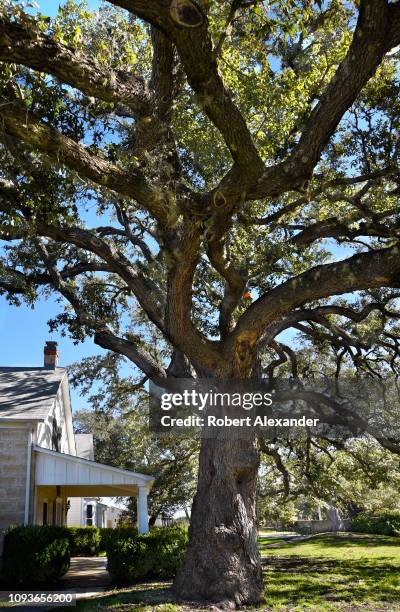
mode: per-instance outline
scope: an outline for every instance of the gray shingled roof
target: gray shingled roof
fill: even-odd
[[[44,420],[55,400],[59,386],[66,372],[66,368],[59,368],[52,370],[42,368],[0,367],[0,419]]]

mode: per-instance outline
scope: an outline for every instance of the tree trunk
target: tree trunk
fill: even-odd
[[[232,608],[246,604],[254,604],[260,602],[263,590],[262,567],[257,542],[257,531],[255,509],[256,483],[259,459],[254,431],[244,432],[240,430],[239,435],[247,438],[239,438],[230,431],[220,429],[211,439],[203,436],[199,462],[199,472],[197,492],[193,503],[189,536],[189,547],[183,564],[174,582],[174,590],[178,596],[185,600],[206,601]]]
[[[158,515],[154,514],[149,516],[149,527],[153,527],[155,525]]]

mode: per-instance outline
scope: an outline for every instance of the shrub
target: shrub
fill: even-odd
[[[352,521],[350,530],[356,532],[370,534],[374,534],[392,536],[400,536],[400,511],[392,510],[394,511],[384,511],[375,516],[373,516],[367,513],[361,513]]]
[[[112,534],[114,530],[113,528],[101,528],[99,529],[100,535],[100,551],[105,551],[107,548],[109,542],[112,537]]]
[[[106,551],[109,544],[110,540],[118,539],[119,536],[126,537],[130,536],[135,537],[138,535],[138,531],[136,527],[121,526],[114,528],[100,528],[100,551]]]
[[[68,570],[70,562],[70,552],[68,530],[62,527],[48,526],[36,526],[31,525],[10,527],[5,533],[3,559],[3,576],[8,583],[14,585],[30,584],[37,585],[56,582]]]
[[[169,579],[173,577],[181,565],[187,545],[188,538],[186,529],[176,526],[153,530],[143,535],[131,533],[127,530],[119,529],[114,530],[114,535],[110,538],[106,549],[108,560],[108,570],[114,583],[126,584],[147,578]]]
[[[74,556],[96,556],[99,554],[101,541],[100,530],[94,526],[90,526],[86,527],[68,527],[71,555]]]
[[[163,579],[168,579],[174,577],[182,563],[188,542],[188,533],[186,528],[177,526],[175,527],[168,527],[152,531],[149,537],[153,539],[153,546],[154,568],[152,573],[156,578]]]

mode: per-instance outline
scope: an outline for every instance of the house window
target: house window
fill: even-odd
[[[86,525],[88,526],[92,526],[93,524],[93,506],[92,504],[88,504],[86,508]]]
[[[42,524],[44,525],[48,525],[48,504],[47,502],[43,502],[43,515]]]

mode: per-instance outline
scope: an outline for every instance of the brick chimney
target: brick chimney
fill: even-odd
[[[58,359],[57,342],[53,341],[46,341],[44,349],[44,369],[55,370],[58,364]]]

